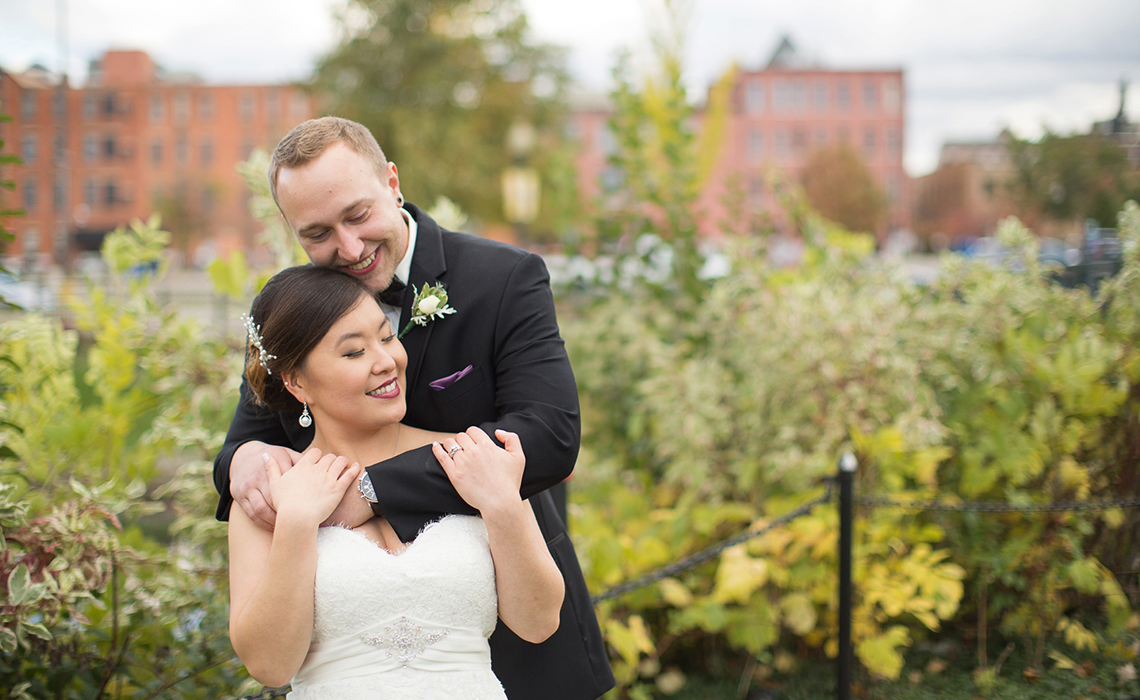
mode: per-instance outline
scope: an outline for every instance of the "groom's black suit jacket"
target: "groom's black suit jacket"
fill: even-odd
[[[413,292],[426,284],[443,283],[455,313],[414,328],[401,339],[408,354],[406,423],[429,430],[458,432],[476,424],[490,434],[498,427],[518,434],[527,459],[521,493],[530,499],[552,555],[563,575],[567,589],[557,633],[538,646],[525,642],[500,623],[491,638],[492,665],[510,700],[593,700],[615,685],[592,604],[568,534],[547,490],[571,474],[580,444],[580,420],[576,386],[557,324],[548,274],[540,257],[510,246],[443,229],[414,205],[405,204],[419,226],[401,318],[410,319]],[[404,542],[413,539],[424,525],[449,513],[475,514],[457,494],[427,446],[367,468],[379,499],[378,507]],[[233,452],[244,442],[256,440],[301,450],[311,442],[313,430],[299,427],[296,412],[277,413],[261,409],[248,400],[247,386],[243,381],[239,405],[222,450],[215,461],[214,480],[221,496],[217,517],[225,520],[232,502],[228,474]],[[471,365],[472,372],[444,390],[431,390],[429,383]]]

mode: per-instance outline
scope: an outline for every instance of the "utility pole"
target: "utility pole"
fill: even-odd
[[[69,264],[71,195],[72,181],[72,156],[70,126],[70,89],[68,76],[69,48],[67,25],[67,0],[57,0],[57,35],[59,59],[59,79],[55,104],[52,110],[58,110],[56,115],[57,130],[55,147],[53,155],[53,206],[55,217],[55,225],[52,240],[52,252],[55,263],[66,268]]]

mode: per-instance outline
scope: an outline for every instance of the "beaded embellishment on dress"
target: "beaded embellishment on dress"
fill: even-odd
[[[406,617],[402,616],[394,625],[385,627],[383,634],[373,635],[362,635],[361,640],[366,643],[377,647],[385,651],[388,656],[394,658],[403,666],[407,666],[408,662],[423,653],[428,646],[445,637],[448,633],[447,629],[428,630],[414,624]]]

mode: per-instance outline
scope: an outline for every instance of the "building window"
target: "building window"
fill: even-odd
[[[828,87],[826,82],[822,80],[818,80],[814,83],[813,96],[813,110],[820,113],[825,113],[828,109]]]
[[[164,100],[158,95],[151,96],[149,114],[151,123],[158,123],[164,120],[165,114]]]
[[[151,155],[151,160],[153,164],[159,164],[162,162],[163,154],[162,140],[155,139],[151,143],[150,149]]]
[[[802,154],[806,151],[807,143],[807,136],[806,131],[802,128],[798,127],[793,130],[792,138],[794,151],[798,154]]]
[[[790,151],[790,140],[789,135],[786,129],[778,129],[775,135],[775,149],[778,156],[786,156]]]
[[[603,171],[600,177],[601,189],[606,192],[612,192],[621,186],[624,180],[622,169],[612,165],[608,165]]]
[[[30,213],[36,208],[38,196],[36,181],[30,179],[25,181],[23,189],[23,207],[26,212]]]
[[[113,92],[109,92],[103,97],[102,104],[102,109],[104,116],[111,117],[115,114],[116,102],[115,95]]]
[[[745,113],[750,114],[762,114],[765,108],[765,97],[763,84],[758,80],[754,80],[747,84],[745,92]]]
[[[896,115],[900,112],[901,104],[901,91],[899,83],[894,80],[890,80],[884,85],[883,96],[883,107],[885,111],[892,115]]]
[[[762,198],[764,194],[764,178],[762,174],[758,172],[752,172],[749,178],[749,190],[748,195],[750,200],[754,203],[758,203]]]
[[[95,114],[95,95],[88,93],[83,96],[83,102],[82,111],[84,119],[89,120],[94,118]]]
[[[214,106],[212,95],[205,93],[199,96],[198,107],[199,118],[205,121],[211,120],[213,118]]]
[[[36,93],[31,91],[26,91],[21,96],[21,117],[24,119],[31,119],[35,117],[36,111]]]
[[[206,166],[210,164],[212,160],[212,155],[213,146],[212,142],[208,137],[200,142],[200,161],[203,166]]]
[[[37,155],[37,143],[34,135],[25,135],[22,140],[21,156],[24,164],[29,165],[33,164]]]
[[[759,128],[754,128],[749,131],[748,142],[748,153],[749,159],[753,162],[758,162],[763,158],[764,150],[763,133]]]
[[[878,106],[878,92],[876,84],[872,80],[868,80],[863,83],[863,110],[869,112],[873,112],[877,110]]]
[[[53,114],[56,119],[62,119],[64,115],[65,101],[64,94],[60,89],[53,92]]]
[[[280,95],[278,90],[274,89],[269,89],[265,95],[265,113],[269,121],[276,121],[280,113]]]
[[[888,204],[893,205],[900,200],[902,191],[901,180],[900,176],[896,172],[887,176],[886,187],[885,186]]]
[[[84,203],[90,208],[94,208],[96,201],[96,185],[93,179],[88,178],[85,182],[84,187]]]
[[[792,99],[792,103],[793,107],[796,112],[804,112],[807,108],[807,86],[805,80],[801,78],[796,78],[791,81]]]
[[[208,186],[203,188],[201,202],[203,211],[208,213],[213,210],[215,203],[215,196],[212,188]]]
[[[173,109],[174,115],[174,119],[177,124],[185,124],[189,116],[189,95],[183,91],[175,95]]]
[[[785,79],[778,79],[773,81],[773,111],[780,113],[789,111],[792,103],[791,88],[789,82]]]
[[[836,105],[839,110],[845,111],[849,109],[851,101],[850,94],[850,86],[847,80],[842,80],[837,84],[836,91]]]
[[[107,182],[105,190],[105,202],[108,207],[112,207],[118,202],[118,194],[116,184],[114,180],[111,180]]]
[[[65,208],[65,192],[66,182],[63,177],[58,177],[53,184],[53,207],[56,212],[63,212]]]
[[[254,103],[253,94],[246,92],[241,95],[239,102],[239,116],[242,121],[247,122],[253,119]]]
[[[175,156],[176,162],[180,165],[185,165],[188,157],[188,145],[186,137],[183,135],[179,135],[175,141]]]
[[[598,126],[597,142],[602,153],[607,156],[614,154],[617,150],[617,141],[615,136],[607,124],[603,123]]]
[[[108,135],[103,142],[103,155],[104,159],[109,160],[114,158],[116,153],[116,144],[114,135]]]
[[[97,139],[94,134],[88,133],[84,139],[84,146],[83,148],[84,160],[89,163],[94,161],[97,155],[98,148],[97,143]]]
[[[876,141],[876,130],[872,127],[867,127],[864,131],[863,147],[864,153],[868,156],[874,155],[877,146]]]
[[[901,149],[901,141],[899,129],[892,127],[887,130],[886,135],[887,150],[892,155],[897,155]]]
[[[54,141],[54,158],[57,163],[62,163],[65,161],[66,149],[66,142],[62,133],[57,135]]]

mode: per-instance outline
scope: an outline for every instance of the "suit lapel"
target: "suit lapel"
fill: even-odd
[[[436,223],[411,203],[404,205],[417,221],[417,238],[408,279],[409,287],[404,300],[401,322],[406,325],[411,317],[415,292],[421,290],[425,284],[433,285],[441,281],[440,277],[446,272],[446,261],[444,256],[441,231]],[[408,356],[407,378],[409,395],[415,389],[423,363],[423,357],[435,324],[430,322],[425,326],[413,325],[402,341]]]

